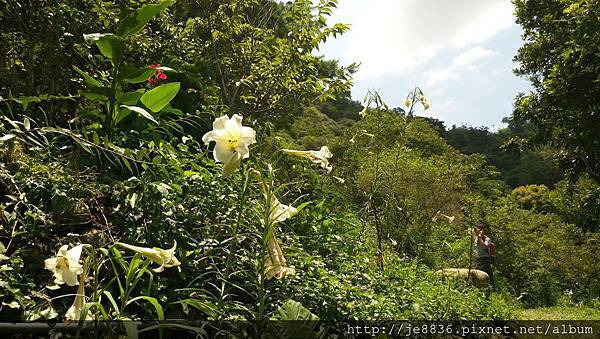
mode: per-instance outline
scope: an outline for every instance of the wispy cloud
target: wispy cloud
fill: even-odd
[[[438,84],[446,81],[459,79],[462,74],[466,72],[475,71],[478,69],[477,63],[498,53],[497,52],[477,46],[461,53],[455,57],[453,59],[450,65],[443,67],[434,68],[424,73],[423,75],[426,80],[425,84],[429,87],[432,87]]]
[[[477,46],[466,51],[460,54],[453,59],[452,65],[455,67],[463,67],[472,65],[480,60],[491,56],[497,54],[496,52],[479,46]]]
[[[428,0],[381,0],[375,1],[341,0],[330,22],[343,22],[351,24],[351,31],[342,37],[325,45],[321,51],[327,55],[341,60],[345,64],[353,62],[361,62],[361,68],[356,77],[361,78],[372,78],[384,74],[394,73],[399,74],[405,73],[429,61],[443,48],[459,48],[491,38],[501,30],[511,27],[514,23],[512,4],[508,1],[488,0],[456,0],[450,1]]]

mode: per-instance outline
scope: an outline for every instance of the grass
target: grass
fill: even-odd
[[[519,310],[517,313],[517,318],[523,320],[600,320],[600,310],[588,307],[578,307],[556,306],[551,307],[528,309]]]

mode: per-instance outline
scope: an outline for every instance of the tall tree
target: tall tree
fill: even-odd
[[[527,77],[533,85],[533,91],[526,95],[521,93],[517,98],[512,121],[530,121],[539,129],[534,141],[550,144],[560,149],[558,156],[561,164],[572,179],[585,172],[589,173],[596,181],[600,181],[600,139],[597,129],[600,124],[600,8],[600,0],[514,0],[517,21],[523,28],[524,45],[520,48],[515,59],[521,65],[515,71],[518,75]]]

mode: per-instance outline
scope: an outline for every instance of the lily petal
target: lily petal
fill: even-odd
[[[226,123],[229,119],[226,114],[214,120],[213,124],[213,128],[214,130],[218,130],[225,129]]]
[[[264,261],[265,276],[267,280],[273,278],[281,279],[296,272],[293,268],[287,266],[287,264],[280,246],[276,238],[274,233],[271,233],[268,240],[267,248],[268,252],[265,256]]]
[[[238,168],[240,167],[242,158],[241,154],[237,152],[233,152],[227,161],[224,162],[223,169],[223,177],[226,177]]]
[[[74,247],[67,251],[66,256],[71,260],[77,263],[79,261],[83,247],[83,244],[81,244]]]
[[[224,163],[229,160],[234,152],[234,151],[228,144],[224,143],[217,142],[213,152],[214,159],[218,162]]]

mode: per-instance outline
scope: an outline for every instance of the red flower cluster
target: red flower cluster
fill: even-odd
[[[156,70],[154,74],[149,78],[147,80],[150,87],[154,87],[158,82],[159,80],[163,80],[167,79],[167,76],[162,70],[158,69],[160,70]],[[153,64],[148,67],[153,68],[157,68],[162,66],[159,64]]]

